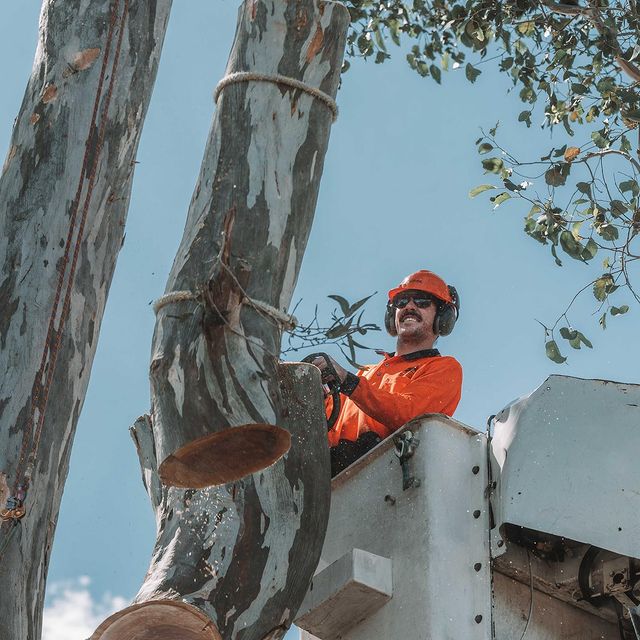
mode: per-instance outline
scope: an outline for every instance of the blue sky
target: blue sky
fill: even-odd
[[[638,306],[600,331],[589,296],[576,307],[575,324],[593,341],[595,349],[571,353],[568,363],[558,367],[545,358],[539,321],[552,321],[593,274],[584,265],[567,260],[563,268],[556,267],[544,248],[521,233],[524,210],[512,200],[493,213],[485,198],[468,199],[468,189],[485,182],[473,144],[481,127],[490,128],[500,119],[503,141],[534,156],[551,146],[548,133],[515,125],[521,106],[515,95],[507,97],[508,81],[485,64],[476,85],[470,86],[461,70],[443,75],[443,87],[421,78],[407,67],[400,49],[391,50],[394,60],[381,66],[357,61],[345,76],[338,98],[341,114],[331,133],[314,226],[293,300],[302,300],[296,314],[309,319],[316,301],[326,316],[334,306],[325,296],[335,292],[354,300],[378,290],[368,307],[368,321],[381,322],[386,292],[408,273],[424,267],[436,271],[457,287],[463,301],[460,321],[452,335],[439,341],[440,351],[456,356],[464,366],[464,392],[456,418],[478,428],[509,401],[534,389],[551,373],[639,382],[637,365],[640,349],[634,334]],[[156,87],[140,147],[126,236],[107,305],[89,390],[79,424],[48,577],[59,596],[65,585],[92,598],[87,606],[96,614],[96,604],[133,597],[144,576],[154,540],[154,519],[143,488],[128,427],[149,405],[147,372],[154,317],[149,303],[162,292],[182,231],[213,111],[212,90],[223,74],[235,27],[237,3],[226,1],[175,0]],[[23,0],[0,7],[0,63],[4,87],[0,93],[0,154],[5,155],[12,123],[18,111],[35,51],[39,1]],[[369,345],[393,350],[393,340],[381,333],[368,336]],[[632,302],[622,295],[619,304]]]

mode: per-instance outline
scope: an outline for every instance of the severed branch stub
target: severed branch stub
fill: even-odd
[[[144,482],[156,515],[157,537],[150,566],[142,586],[132,605],[110,617],[98,627],[90,640],[277,640],[283,637],[292,622],[306,592],[319,558],[327,526],[330,498],[329,457],[319,371],[314,366],[300,363],[287,363],[279,366],[278,380],[284,403],[283,426],[291,433],[292,445],[287,454],[271,467],[235,483],[199,490],[186,490],[163,485],[158,477],[154,433],[149,416],[139,418],[131,430],[138,453]]]
[[[349,19],[347,9],[339,3],[311,0],[289,3],[278,0],[245,0],[239,11],[238,25],[225,76],[217,92],[217,108],[182,239],[157,315],[150,366],[154,436],[161,480],[169,486],[196,488],[232,482],[275,463],[291,445],[277,375],[282,329],[281,317],[289,306],[312,223],[332,120]]]

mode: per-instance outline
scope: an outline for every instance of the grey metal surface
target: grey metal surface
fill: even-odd
[[[491,450],[493,476],[497,483],[492,502],[497,525],[511,523],[596,546],[640,559],[640,466],[637,462],[637,453],[640,449],[640,386],[599,380],[586,380],[562,376],[551,376],[535,391],[505,408],[496,418]]]
[[[401,470],[391,439],[384,441],[364,458],[335,478],[333,482],[330,520],[319,571],[356,547],[392,560],[394,597],[377,611],[339,636],[344,640],[404,639],[409,640],[488,640],[491,636],[491,597],[488,525],[488,503],[485,497],[487,470],[486,438],[483,434],[442,416],[429,416],[409,422],[406,426],[421,440],[416,453],[410,460],[411,473],[421,481],[419,486],[403,491]],[[303,633],[302,637],[309,640],[314,637]]]
[[[379,609],[391,599],[393,593],[392,582],[392,560],[358,549],[353,549],[324,569],[315,576],[309,591],[298,613],[296,624],[301,628],[324,640],[338,640],[344,633]]]
[[[620,640],[617,625],[561,601],[537,590],[531,591],[529,586],[499,573],[494,573],[493,585],[494,593],[494,612],[495,640],[521,640],[524,632],[524,640]],[[419,636],[413,636],[412,640],[418,640]]]

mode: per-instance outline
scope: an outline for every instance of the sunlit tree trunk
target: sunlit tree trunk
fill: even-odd
[[[38,45],[33,68],[16,122],[0,180],[0,474],[0,508],[26,485],[25,515],[18,525],[11,519],[0,528],[0,638],[15,640],[39,639],[47,568],[75,429],[87,387],[105,303],[123,236],[138,143],[151,94],[172,0],[64,0],[45,0],[42,7]]]
[[[349,16],[342,4],[316,1],[246,0],[241,9],[226,76],[236,80],[222,89],[181,244],[164,295],[156,305],[158,315],[152,350],[152,415],[139,420],[133,429],[145,480],[157,517],[158,535],[149,571],[134,604],[110,617],[96,631],[91,640],[147,640],[178,636],[183,640],[276,640],[284,635],[305,595],[322,547],[328,514],[330,486],[326,429],[318,370],[309,365],[279,365],[281,333],[311,226],[332,121]]]
[[[285,312],[290,302],[312,223],[334,113],[330,103],[337,93],[349,17],[343,4],[310,0],[288,3],[281,0],[246,0],[240,9],[237,31],[225,74],[250,73],[222,89],[182,240],[165,290],[170,297],[161,301],[153,340],[151,370],[153,422],[160,477],[170,485],[194,488],[233,481],[273,463],[288,449],[289,435],[282,427],[282,406],[277,379],[277,364]],[[302,89],[285,84],[290,81],[305,83]]]

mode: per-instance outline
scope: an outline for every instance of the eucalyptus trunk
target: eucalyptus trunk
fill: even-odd
[[[183,640],[277,640],[285,635],[307,590],[323,544],[329,510],[330,477],[324,413],[319,373],[312,365],[278,363],[281,333],[312,223],[337,91],[349,17],[343,5],[315,0],[246,0],[240,9],[237,30],[217,108],[182,240],[163,297],[156,303],[157,317],[151,360],[152,416],[140,418],[132,430],[159,529],[148,575],[133,604],[102,622],[91,640],[156,640],[179,637]]]
[[[182,239],[163,298],[158,303],[151,366],[153,428],[160,475],[165,484],[195,489],[230,482],[271,465],[289,448],[290,436],[285,427],[277,373],[281,334],[312,223],[334,111],[332,105],[339,83],[349,15],[343,4],[313,0],[246,0],[240,9],[237,30],[226,71],[227,77],[248,72],[219,91],[217,108]]]
[[[287,632],[306,593],[321,552],[328,520],[330,497],[330,469],[319,370],[308,364],[287,363],[279,366],[278,375],[283,401],[290,410],[282,425],[291,432],[292,445],[287,454],[271,467],[235,483],[201,490],[188,490],[162,485],[158,476],[155,446],[150,416],[140,418],[131,430],[139,456],[144,482],[155,512],[158,532],[149,570],[133,605],[111,616],[96,631],[90,640],[232,640],[278,640]]]
[[[0,508],[11,497],[24,498],[25,517],[5,520],[0,530],[0,638],[15,640],[39,639],[46,575],[75,429],[85,395],[106,300],[123,235],[139,138],[153,87],[172,0],[64,0],[44,0],[41,13],[39,38],[33,69],[15,125],[0,181],[0,436]]]

